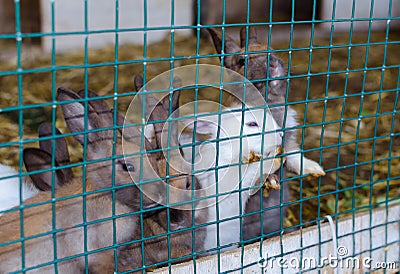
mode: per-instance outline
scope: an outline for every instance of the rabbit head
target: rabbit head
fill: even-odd
[[[225,109],[220,113],[202,117],[195,119],[184,119],[185,127],[192,130],[196,129],[196,134],[200,134],[207,135],[209,140],[215,140],[220,139],[218,143],[219,149],[224,157],[229,157],[235,163],[237,163],[240,155],[248,157],[252,151],[256,154],[260,154],[266,157],[271,157],[278,153],[279,147],[282,137],[282,131],[277,131],[279,127],[268,110],[264,109],[254,109],[241,111],[241,106],[231,106]],[[189,132],[183,133],[180,137],[184,144],[186,139],[191,140],[193,135]],[[204,163],[209,162],[204,158]]]
[[[97,115],[104,127],[111,129],[114,121],[114,114],[117,115],[116,122],[116,135],[115,155],[123,155],[123,151],[129,151],[129,154],[136,154],[131,156],[115,160],[117,170],[123,171],[122,175],[116,174],[120,178],[116,178],[115,183],[119,187],[127,184],[132,184],[132,180],[126,178],[127,172],[136,183],[140,181],[149,182],[142,185],[143,192],[158,203],[166,203],[165,180],[172,187],[168,187],[170,204],[182,202],[187,200],[185,193],[178,190],[187,189],[192,189],[192,185],[197,183],[194,177],[177,170],[167,162],[161,152],[161,135],[157,134],[153,143],[149,142],[145,137],[143,140],[144,144],[141,144],[142,140],[142,133],[135,127],[129,127],[129,121],[125,121],[124,130],[121,129],[124,122],[124,117],[114,110],[109,108],[106,102],[102,99],[98,98],[97,94],[92,91],[80,90],[77,95],[84,99],[86,92],[89,99],[88,106],[96,113],[91,115]],[[116,191],[117,199],[126,204],[131,205],[132,198],[130,188],[124,187]],[[153,112],[150,120],[165,118],[165,109],[157,106]],[[75,126],[66,118],[67,125],[70,129]],[[156,123],[153,125],[159,129],[163,127],[163,123]],[[84,144],[78,134],[77,140]],[[173,161],[174,155],[172,152],[170,161]],[[147,151],[142,150],[143,146]],[[109,133],[114,131],[108,130]],[[145,158],[142,162],[141,158]],[[150,101],[151,96],[148,97]]]
[[[268,104],[283,104],[287,102],[286,95],[287,95],[286,72],[283,61],[272,53],[267,53],[268,47],[257,42],[257,35],[254,28],[250,27],[248,29],[242,28],[240,35],[240,46],[236,44],[234,40],[227,35],[222,36],[222,32],[216,29],[208,29],[214,43],[216,49],[219,54],[223,53],[228,55],[223,58],[224,66],[243,75],[255,85]],[[326,175],[323,169],[318,163],[302,156],[296,139],[296,130],[292,128],[297,126],[296,117],[296,112],[289,107],[280,106],[271,108],[271,112],[278,125],[285,130],[284,146],[286,151],[292,154],[287,157],[286,165],[287,169],[297,174],[308,173],[316,177]],[[257,96],[254,94],[249,94],[250,97]]]
[[[159,203],[163,202],[163,195],[165,188],[158,176],[148,162],[155,162],[155,157],[148,157],[149,161],[143,161],[142,167],[140,157],[147,156],[144,151],[141,151],[140,134],[139,130],[132,127],[129,132],[122,136],[122,129],[117,127],[114,131],[113,126],[114,122],[113,115],[114,111],[109,108],[106,103],[101,100],[94,100],[91,97],[97,97],[95,93],[88,91],[88,97],[92,99],[87,102],[87,110],[81,96],[65,88],[58,88],[58,100],[62,102],[62,110],[67,126],[71,132],[80,134],[74,136],[82,146],[86,146],[86,160],[91,163],[87,166],[88,179],[99,189],[116,187],[116,198],[123,203],[136,209],[139,208],[139,198],[136,184],[141,176],[143,181],[148,181],[155,180],[155,182],[142,185],[143,189],[145,193],[154,193],[157,197],[156,201],[153,201],[143,194],[143,206],[154,205],[154,202]],[[123,157],[122,138],[126,138],[126,143],[139,154],[131,157]],[[86,136],[82,134],[85,130],[90,132]],[[119,117],[117,121],[122,120]]]
[[[223,36],[220,30],[213,28],[208,29],[218,54],[229,54],[223,57],[224,66],[243,75],[254,84],[267,102],[276,104],[285,102],[286,90],[286,79],[282,79],[287,74],[282,60],[274,54],[264,52],[268,49],[267,45],[263,45],[258,42],[256,31],[253,27],[249,27],[247,33],[246,28],[242,28],[240,34],[240,46],[230,37],[226,34]],[[246,76],[244,67],[247,64]],[[269,96],[267,101],[266,93]],[[268,91],[266,89],[268,82]],[[272,80],[266,81],[267,78]],[[280,78],[280,79],[271,79],[272,78]],[[247,53],[249,52],[256,52],[254,53]]]

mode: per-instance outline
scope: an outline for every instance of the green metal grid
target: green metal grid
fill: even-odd
[[[391,0],[387,17],[377,18],[373,16],[373,6],[378,4],[373,0],[371,2],[371,12],[368,18],[355,18],[356,1],[353,0],[352,14],[351,18],[335,18],[335,12],[329,20],[317,19],[317,1],[315,0],[311,21],[296,21],[292,11],[291,20],[286,22],[269,20],[257,23],[250,23],[250,0],[248,2],[246,23],[226,24],[226,0],[222,1],[223,11],[221,24],[207,25],[200,26],[199,18],[196,26],[178,26],[174,25],[175,1],[171,0],[171,25],[156,27],[148,27],[148,18],[152,15],[148,13],[146,1],[144,1],[144,28],[119,28],[119,4],[121,0],[115,0],[115,30],[90,30],[88,20],[89,0],[82,0],[84,11],[84,30],[74,32],[56,32],[55,23],[55,1],[50,2],[52,13],[51,33],[21,33],[21,20],[20,1],[15,0],[15,33],[1,34],[0,40],[14,39],[17,54],[16,68],[0,72],[0,77],[17,76],[18,105],[1,106],[1,113],[9,113],[13,112],[18,114],[18,141],[3,141],[0,145],[0,149],[18,145],[21,156],[24,146],[38,141],[38,138],[24,138],[24,110],[51,106],[51,120],[54,125],[57,115],[55,106],[60,105],[56,100],[57,72],[67,70],[83,69],[84,80],[82,84],[85,88],[89,88],[89,70],[96,67],[110,66],[114,69],[113,94],[102,98],[114,98],[113,108],[118,110],[118,99],[134,94],[134,92],[121,93],[118,83],[120,66],[130,64],[143,64],[143,75],[146,83],[147,63],[169,62],[171,70],[175,67],[175,62],[189,59],[199,65],[201,59],[218,56],[214,54],[200,54],[200,39],[196,40],[195,55],[188,57],[179,55],[179,49],[175,48],[175,34],[172,30],[194,29],[198,38],[201,30],[210,27],[222,27],[223,36],[227,27],[269,26],[267,52],[288,53],[288,75],[287,99],[292,81],[299,78],[307,78],[306,99],[293,102],[285,101],[285,106],[305,104],[304,119],[296,129],[301,130],[301,145],[305,140],[305,128],[321,126],[321,136],[318,148],[310,149],[301,148],[303,152],[319,151],[319,160],[323,159],[324,150],[335,147],[338,152],[336,168],[327,169],[327,173],[336,173],[336,179],[343,168],[353,168],[353,185],[347,189],[352,190],[352,210],[339,211],[338,203],[335,204],[335,218],[350,213],[353,217],[361,210],[366,209],[372,214],[373,206],[384,205],[389,211],[389,203],[400,200],[398,197],[390,197],[388,193],[384,202],[373,202],[373,183],[379,183],[374,180],[374,165],[381,161],[388,161],[388,182],[400,179],[400,177],[391,177],[391,162],[400,159],[392,151],[393,144],[400,135],[395,127],[400,78],[399,74],[396,89],[385,89],[383,81],[386,69],[399,69],[399,65],[386,65],[388,45],[399,45],[399,41],[389,41],[390,22],[385,29],[385,41],[372,42],[372,24],[377,21],[400,20],[400,18],[391,15],[393,0]],[[22,58],[22,43],[25,38],[52,36],[51,66],[24,69]],[[45,102],[38,104],[24,104],[24,75],[45,72],[51,73],[52,102]],[[84,60],[82,64],[57,66],[56,38],[70,35],[85,35]],[[89,63],[90,48],[88,43],[91,36],[99,33],[115,33],[114,58],[113,62]],[[144,30],[143,58],[135,60],[119,60],[119,34]],[[331,76],[348,73],[359,72],[364,74],[362,88],[359,93],[347,93],[348,82],[352,81],[347,77],[343,96],[329,96],[329,87]],[[325,102],[336,99],[344,99],[339,120],[328,120],[327,115],[327,106],[325,103],[321,123],[315,124],[307,123],[308,105],[317,102]],[[283,179],[281,183],[289,183],[297,178],[300,183],[300,200],[291,200],[288,205],[299,204],[300,217],[299,224],[291,228],[296,228],[317,223],[326,217],[321,215],[321,210],[318,205],[318,219],[309,222],[302,220],[303,204],[312,199],[320,199],[325,195],[335,195],[338,202],[340,193],[346,190],[340,187],[338,178],[336,181],[336,191],[322,194],[318,188],[318,196],[305,198],[302,192],[304,175]],[[147,33],[157,30],[171,30],[170,41],[170,57],[151,58],[147,52]],[[340,154],[342,147],[349,144],[354,144],[356,148],[354,155],[358,156],[359,143],[372,141],[372,159],[368,162],[358,162],[356,157],[353,164],[341,167]],[[370,176],[370,203],[361,207],[356,205],[357,175],[358,166],[372,164]],[[291,29],[288,48],[272,50],[270,43],[274,26],[289,25]],[[304,50],[310,50],[307,74],[292,75],[292,53]],[[311,24],[311,39],[308,47],[294,47],[293,42],[294,27],[307,24]],[[325,49],[329,51],[327,71],[313,72],[311,66],[314,50]],[[347,22],[351,24],[348,44],[334,45],[334,23]],[[314,45],[314,34],[315,26],[322,23],[331,23],[329,45]],[[326,75],[326,85],[324,96],[319,98],[309,98],[310,83],[313,77]],[[348,54],[345,69],[332,71],[330,67],[334,49],[348,48]],[[367,43],[353,43],[353,24],[359,21],[369,21]],[[340,123],[340,128],[337,144],[327,146],[323,144],[325,127],[333,123]],[[354,48],[366,46],[364,68],[350,69],[351,52]],[[383,46],[382,67],[368,67],[369,48],[377,45]],[[369,139],[359,138],[361,127],[361,118],[375,118],[375,135]],[[345,121],[357,121],[356,140],[349,142],[343,142],[341,136]],[[367,72],[381,70],[380,90],[366,91]],[[344,113],[347,102],[350,97],[360,97],[360,105],[357,117],[346,118]],[[389,135],[379,135],[377,131],[378,119],[383,115],[392,115],[392,122]],[[375,158],[375,152],[378,140],[390,137],[390,144],[387,158]],[[376,114],[363,114],[364,97],[378,94]],[[392,112],[381,112],[382,96],[386,93],[397,93]],[[81,166],[84,172],[89,162],[84,161],[78,164],[70,164],[71,168]],[[118,259],[116,250],[118,246],[114,228],[114,240],[113,244],[115,261]],[[87,265],[88,255],[93,252],[88,251],[85,240],[84,253],[77,256],[84,256]],[[47,201],[53,205],[53,233],[55,229],[55,201]],[[86,210],[83,210],[85,233],[87,233]],[[273,0],[268,11],[270,19],[273,14]],[[23,170],[22,157],[18,157],[19,170]],[[21,223],[25,206],[19,207]],[[55,252],[54,263],[66,260],[57,258],[57,252]],[[21,224],[21,240],[26,239]],[[19,177],[22,184],[22,177],[29,173],[20,172]],[[198,17],[200,18],[200,7],[202,3],[198,1]],[[192,256],[185,256],[195,259],[197,254],[194,250]],[[143,215],[140,213],[143,237]],[[337,9],[337,2],[333,1],[334,11]],[[85,157],[87,143],[85,142],[83,152]],[[281,231],[287,230],[281,221]],[[247,265],[243,265],[241,272],[245,272]],[[383,246],[391,244],[389,238]],[[372,243],[368,255],[373,252]],[[174,233],[168,230],[167,237]],[[387,183],[387,194],[391,184]],[[291,0],[293,8],[296,0]],[[244,248],[242,248],[242,262],[244,254]],[[85,107],[89,101],[85,98]],[[114,125],[118,124],[114,116]],[[65,134],[62,136],[70,136],[73,134]],[[302,257],[303,249],[299,249]],[[115,155],[113,162],[119,156]],[[83,195],[84,203],[86,195]],[[54,246],[54,252],[58,247]]]

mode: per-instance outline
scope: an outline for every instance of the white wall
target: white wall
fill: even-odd
[[[391,17],[400,16],[400,0],[374,0],[373,13],[372,18],[389,18],[389,5],[392,1]],[[336,0],[336,7],[334,15],[334,20],[347,19],[352,19],[352,12],[353,0]],[[369,19],[370,17],[371,4],[372,0],[355,0],[356,6],[355,4],[354,18],[357,19],[365,18]],[[322,0],[321,19],[328,20],[332,20],[332,15],[334,0]],[[387,20],[373,20],[372,27],[373,30],[384,30],[387,24]],[[354,22],[354,30],[359,31],[364,31],[368,29],[369,25],[369,21],[362,21]],[[334,25],[335,30],[342,31],[349,31],[351,23],[349,22],[336,22]],[[393,20],[390,26],[399,26],[400,20]],[[331,28],[331,22],[322,24],[327,28]]]
[[[87,31],[94,31],[106,30],[112,32],[86,35],[85,34],[73,35],[55,35],[56,43],[56,52],[65,51],[75,49],[83,49],[85,42],[85,38],[88,38],[88,43],[89,47],[100,47],[110,44],[114,45],[116,41],[115,28],[116,30],[116,9],[115,0],[88,0],[87,9],[87,17],[85,14],[84,0],[41,0],[42,28],[42,32],[48,33],[52,33],[52,23],[54,26],[54,32],[85,32],[85,17],[87,18]],[[141,28],[145,27],[144,20],[144,4],[145,0],[119,0],[118,28],[123,30],[119,33],[118,42],[121,43],[128,42],[138,44],[143,44],[144,40],[143,31],[124,31],[130,28]],[[171,27],[171,4],[172,0],[147,0],[147,27]],[[187,26],[192,24],[192,1],[184,0],[174,0],[174,26]],[[147,43],[161,41],[170,30],[152,30],[147,32]],[[51,51],[52,47],[52,36],[43,37],[43,48],[47,51]],[[176,30],[175,33],[186,35],[190,34],[190,30]],[[52,2],[54,2],[54,23],[52,21]]]

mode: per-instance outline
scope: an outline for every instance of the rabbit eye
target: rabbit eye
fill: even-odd
[[[258,123],[253,121],[251,122],[246,123],[247,126],[252,127],[258,127]]]
[[[238,61],[238,63],[240,66],[244,66],[245,64],[245,58],[244,57],[240,57]]]
[[[123,163],[122,166],[123,170],[128,172],[132,172],[136,169],[134,169],[134,165],[129,163]]]

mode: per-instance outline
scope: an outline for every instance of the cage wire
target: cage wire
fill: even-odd
[[[192,216],[187,227],[174,230],[171,226],[176,214],[173,208],[160,206],[149,209],[144,208],[144,194],[140,192],[140,210],[121,215],[117,212],[116,197],[121,186],[115,181],[116,165],[124,156],[117,153],[117,139],[122,129],[117,112],[124,114],[134,94],[156,94],[159,90],[135,91],[133,87],[133,75],[143,75],[143,82],[147,83],[158,74],[170,70],[173,79],[173,69],[190,64],[224,64],[230,56],[245,56],[244,76],[248,73],[248,63],[252,55],[268,54],[268,64],[273,53],[284,59],[288,75],[283,77],[287,84],[285,102],[267,107],[291,107],[297,111],[298,126],[281,129],[284,139],[290,129],[297,130],[300,152],[323,166],[327,175],[315,178],[303,173],[285,175],[283,166],[279,172],[280,178],[279,203],[271,208],[263,208],[262,203],[257,211],[234,216],[240,223],[240,268],[224,269],[220,262],[226,246],[219,245],[214,250],[218,273],[245,272],[259,262],[244,263],[245,245],[256,242],[261,243],[273,236],[281,238],[292,231],[319,224],[329,215],[336,219],[336,232],[340,230],[338,220],[347,216],[353,219],[351,233],[337,238],[352,236],[353,244],[360,231],[356,222],[357,213],[367,212],[371,217],[375,208],[384,208],[388,217],[391,206],[399,202],[400,162],[400,130],[398,104],[400,79],[399,66],[400,32],[392,26],[400,17],[392,11],[396,1],[388,1],[387,17],[374,17],[374,8],[379,5],[379,1],[369,0],[369,16],[360,19],[356,13],[360,1],[351,1],[351,16],[347,18],[336,17],[337,10],[342,8],[342,1],[332,1],[332,16],[320,20],[320,2],[313,0],[310,19],[298,21],[296,11],[300,1],[286,1],[290,11],[288,19],[274,18],[278,1],[269,1],[263,20],[254,22],[251,16],[251,0],[246,0],[245,19],[240,22],[230,22],[228,1],[194,1],[194,23],[184,25],[176,24],[176,18],[180,16],[176,0],[168,1],[170,23],[154,27],[150,23],[153,9],[149,9],[150,1],[140,1],[143,9],[143,27],[124,27],[120,25],[124,0],[115,0],[112,12],[115,21],[112,28],[93,29],[90,21],[95,3],[88,0],[76,0],[83,9],[83,29],[75,31],[59,31],[56,23],[57,1],[41,1],[50,11],[50,31],[24,31],[24,1],[14,0],[13,5],[15,31],[0,34],[0,45],[3,49],[0,74],[0,118],[4,132],[0,138],[1,164],[16,167],[16,174],[0,174],[2,189],[7,190],[7,180],[18,180],[19,198],[14,207],[1,209],[0,226],[6,230],[5,216],[18,216],[18,237],[0,243],[1,250],[16,243],[21,249],[18,274],[48,266],[56,273],[63,272],[58,268],[71,259],[84,260],[85,273],[90,272],[91,256],[110,249],[117,273],[122,249],[140,245],[140,265],[131,268],[128,272],[151,271],[164,266],[171,268],[175,263],[192,260],[194,273],[197,268],[196,261],[209,251],[196,249],[196,237],[209,223],[198,224]],[[83,228],[82,252],[65,257],[59,255],[58,239],[65,229],[58,227],[57,205],[78,198],[83,205],[76,228]],[[84,106],[84,132],[69,133],[60,110],[64,102],[57,100],[57,90],[61,85],[76,91],[84,88],[82,98],[77,99]],[[191,237],[191,249],[189,253],[174,257],[171,250],[154,250],[155,254],[167,252],[166,259],[149,263],[144,247],[150,242],[165,238],[169,248],[175,234],[189,233]],[[51,171],[51,199],[31,203],[23,202],[22,187],[27,176]],[[246,41],[243,53],[216,53],[210,40],[201,38],[208,28],[218,28],[222,33],[222,49],[228,36],[242,28],[246,28]],[[385,242],[373,244],[375,226],[370,218],[369,247],[361,251],[354,244],[350,245],[354,256],[372,256],[376,252],[384,252],[383,260],[390,262],[386,251],[392,246],[399,246],[399,237],[391,239],[388,230],[400,222],[399,216],[378,226],[385,227]],[[26,171],[23,159],[24,149],[46,140],[51,140],[51,167],[33,171]],[[182,91],[195,90],[189,96],[181,98],[181,102],[195,102],[187,118],[200,118],[203,114],[197,102],[206,98],[221,104],[215,113],[223,114],[223,88],[217,86],[214,98],[201,91],[207,89],[196,80],[197,86],[177,88]],[[25,253],[29,242],[47,235],[52,238],[52,259],[40,265],[27,265]],[[88,157],[89,135],[95,131],[113,131],[112,156],[94,160]],[[49,204],[52,217],[47,232],[32,236],[24,223],[27,217],[26,211]],[[86,182],[88,167],[98,162],[111,162],[112,167],[110,187],[94,190]],[[59,197],[56,190],[57,171],[71,168],[82,183],[82,192]],[[91,195],[110,192],[113,202],[110,216],[92,220],[86,207]],[[89,226],[112,221],[112,244],[94,251],[89,244]],[[113,115],[112,124],[105,128],[93,129],[89,121],[91,102],[108,102]],[[130,156],[164,152],[168,163],[175,147],[169,133],[167,139],[168,147],[146,150],[144,138],[146,111],[144,106],[137,122],[131,125],[142,129],[140,151]],[[119,242],[117,220],[127,216],[139,216],[138,234],[126,241]],[[158,211],[165,211],[165,232],[149,235],[145,233],[146,220]],[[260,234],[248,240],[243,237],[244,217],[260,215]],[[267,30],[265,49],[255,50],[249,47],[249,27]],[[72,161],[62,166],[58,165],[56,157],[57,140],[67,138]],[[59,38],[79,37],[84,40],[82,49],[58,53]],[[276,231],[263,232],[264,214],[278,208],[278,227]],[[222,12],[218,21],[206,24],[202,21],[203,12],[213,4],[218,5]],[[114,43],[98,48],[91,48],[91,38],[102,34],[114,34]],[[300,239],[300,247],[294,251],[287,251],[281,244],[279,257],[293,254],[301,259],[307,255],[309,247]],[[36,45],[28,44],[32,38],[51,39],[51,49],[43,55]],[[121,37],[133,33],[143,33],[143,45],[120,43]],[[50,135],[38,137],[38,126],[44,122],[50,122],[53,126]],[[148,42],[148,36],[160,30],[169,32],[166,38],[158,42]],[[274,42],[276,34],[281,26],[288,35],[288,41]],[[294,38],[297,29],[306,26],[311,38]],[[227,167],[218,165],[221,153],[217,148],[214,180],[219,181],[218,171]],[[138,185],[140,189],[155,181],[145,179],[141,168]],[[150,124],[165,123],[169,127],[181,117],[151,121]],[[168,113],[172,115],[173,84],[170,80]],[[166,164],[164,179],[168,184],[175,176]],[[197,199],[192,184],[190,202],[193,213]],[[290,200],[284,201],[283,184],[290,187]],[[383,31],[374,31],[374,23],[386,21]],[[319,237],[319,255],[323,256],[321,246],[332,241]],[[369,24],[365,31],[358,31],[354,26],[360,22]],[[349,24],[348,32],[334,31],[342,23]],[[191,30],[195,36],[179,36],[180,30]],[[86,136],[81,147],[74,138],[80,134]],[[191,148],[193,155],[198,142],[193,140],[192,144],[179,146]],[[218,130],[214,143],[218,146],[223,141]],[[305,269],[301,265],[298,271],[320,270],[320,266]],[[215,200],[230,193],[219,193],[217,183]],[[275,80],[267,73],[262,81]],[[90,97],[89,90],[97,92],[99,97]],[[191,181],[200,171],[192,170]],[[222,208],[216,207],[216,217],[220,214]],[[263,190],[256,194],[263,200]],[[240,207],[245,202],[238,195]],[[216,225],[225,222],[217,217]],[[63,133],[58,135],[55,127],[60,128]],[[280,157],[287,157],[291,154],[284,152]],[[240,167],[243,163],[240,159],[235,165]],[[247,136],[233,136],[241,140]],[[196,159],[192,155],[192,168]],[[238,193],[249,190],[239,188]],[[260,257],[264,253],[260,244]],[[330,26],[321,30],[320,25]],[[400,261],[400,252],[395,260]],[[167,191],[167,204],[170,198]],[[287,120],[287,111],[283,123]]]

